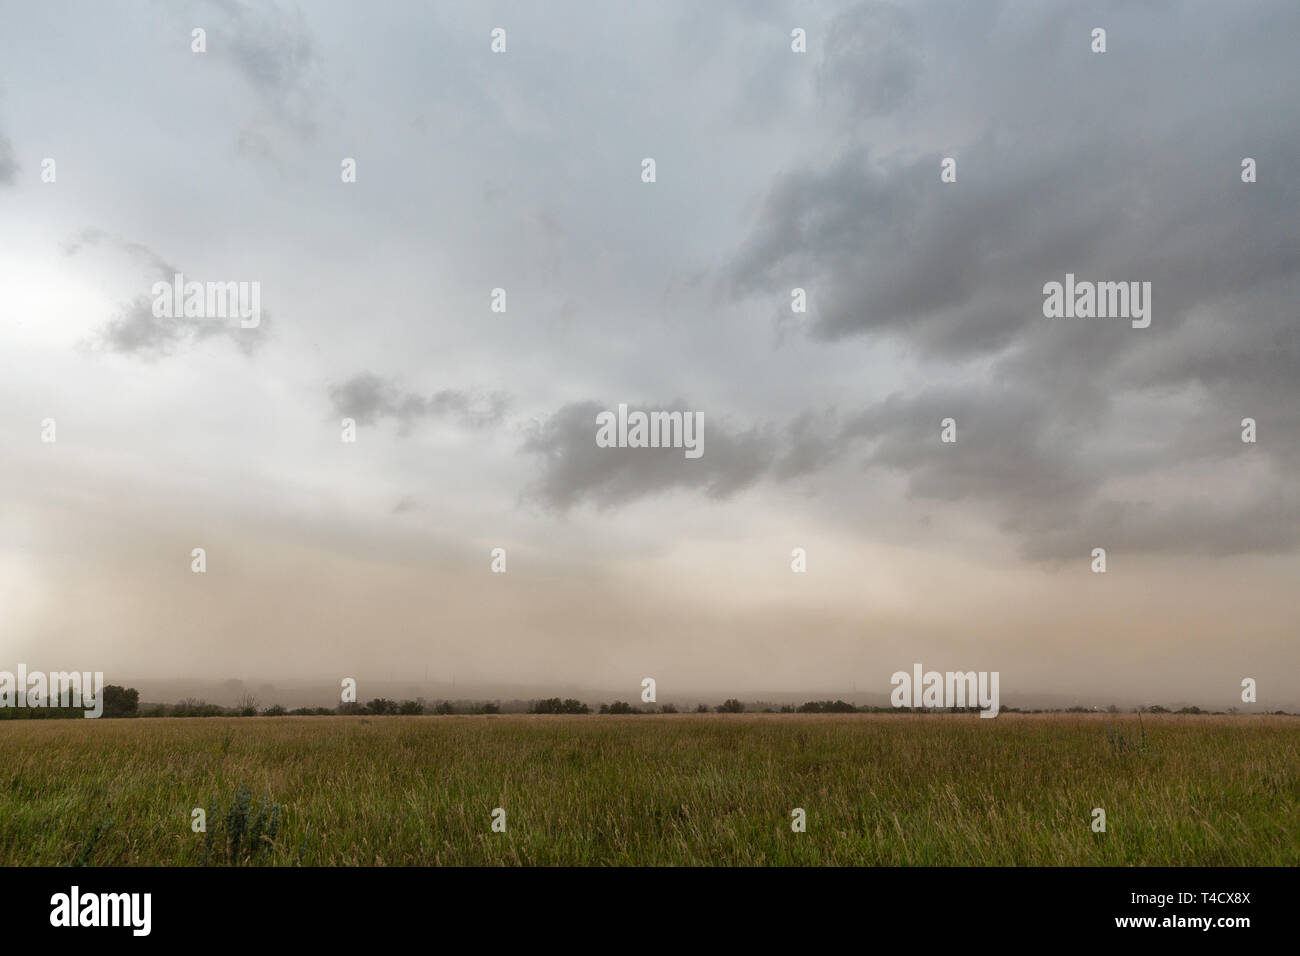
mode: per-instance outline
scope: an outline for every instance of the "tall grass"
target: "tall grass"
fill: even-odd
[[[977,716],[901,715],[761,715],[244,718],[192,720],[13,721],[0,726],[0,863],[7,865],[299,864],[310,865],[498,864],[1199,865],[1300,864],[1300,719],[1282,717],[1145,717],[1105,715]],[[265,794],[259,806],[277,806],[275,826],[259,825],[255,846],[229,849],[229,832],[213,837],[191,831],[191,811],[219,799],[247,806],[249,793]],[[1091,832],[1092,808],[1106,810],[1107,833]],[[806,810],[807,833],[791,832],[791,810]],[[490,831],[495,807],[506,809],[506,833]],[[215,814],[228,830],[240,815]]]

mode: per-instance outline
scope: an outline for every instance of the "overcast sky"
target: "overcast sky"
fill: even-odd
[[[1261,708],[1300,705],[1300,127],[1296,113],[1300,4],[1131,2],[337,3],[226,3],[5,3],[0,54],[0,667],[105,670],[107,680],[445,677],[492,686],[592,686],[633,700],[649,675],[661,694],[887,694],[896,669],[999,670],[1002,702],[1048,693],[1092,704],[1186,701],[1218,709],[1240,704],[1241,678],[1258,679]],[[595,415],[620,404],[703,413],[705,453],[596,447]],[[180,272],[191,280],[260,283],[261,324],[153,316],[151,286]],[[1043,286],[1070,273],[1082,280],[1151,282],[1151,321],[1045,318]],[[791,311],[792,288],[807,289],[808,313]],[[957,442],[940,442],[940,421],[955,418]],[[806,549],[807,573],[791,571],[791,549]],[[956,159],[956,183],[940,181],[943,158]],[[490,310],[492,289],[506,289],[507,311]],[[507,549],[507,573],[489,567],[496,547]],[[206,30],[206,53],[191,52],[193,28]],[[793,29],[806,30],[807,53],[791,51]],[[1242,182],[1243,158],[1257,161],[1257,182]],[[1257,442],[1241,441],[1245,417],[1257,420]],[[491,52],[493,28],[506,30],[506,52]]]

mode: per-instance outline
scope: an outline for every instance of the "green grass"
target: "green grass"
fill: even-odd
[[[1300,718],[1146,716],[1144,747],[1133,715],[891,715],[344,717],[11,721],[0,724],[0,865],[196,865],[204,860],[205,836],[191,831],[191,810],[219,804],[219,820],[241,786],[283,808],[276,837],[241,857],[258,864],[351,865],[465,864],[736,865],[1294,865],[1300,862]],[[491,832],[491,813],[498,806],[507,812],[507,833]],[[1091,832],[1092,808],[1106,809],[1107,833]],[[807,812],[807,833],[791,832],[791,809]]]

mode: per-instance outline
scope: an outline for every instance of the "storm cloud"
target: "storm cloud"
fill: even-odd
[[[1008,704],[1030,691],[1100,704],[1181,700],[1220,710],[1238,704],[1238,674],[1300,675],[1295,574],[1300,568],[1300,216],[1300,127],[1293,123],[1300,7],[1288,0],[1248,4],[866,2],[430,5],[196,3],[147,6],[113,0],[66,14],[38,4],[7,12],[0,50],[6,73],[0,121],[0,347],[7,360],[0,386],[0,592],[8,618],[0,660],[105,670],[114,683],[165,677],[453,678],[494,687],[600,687],[625,700],[653,673],[663,693],[884,693],[900,660],[1001,669]],[[150,288],[179,274],[192,281],[259,282],[262,323],[155,316]],[[595,415],[622,405],[702,414],[704,450],[600,447]],[[1151,283],[1151,322],[1044,316],[1045,284],[1081,281]],[[1269,707],[1300,702],[1295,677],[1274,679]],[[190,572],[192,548],[207,548],[209,573]],[[493,53],[490,30],[508,31],[508,52]],[[1108,550],[1107,574],[1089,570],[1097,547]],[[58,182],[40,181],[44,158],[58,161]],[[509,573],[492,573],[496,549],[509,553]]]

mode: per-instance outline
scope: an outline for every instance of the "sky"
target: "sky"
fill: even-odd
[[[999,671],[1004,705],[1044,695],[1090,705],[1188,702],[1212,709],[1300,708],[1300,315],[1300,128],[1295,115],[1300,8],[1295,2],[956,2],[140,3],[2,3],[0,97],[0,667],[95,670],[143,689],[170,680],[340,681],[422,677],[493,691],[579,687],[632,700],[651,676],[660,695],[886,697],[896,670]],[[620,406],[701,414],[704,449],[599,447],[595,416]],[[1078,280],[1150,283],[1150,322],[1044,315],[1044,284]],[[261,321],[155,315],[154,282],[258,283]],[[1258,680],[1257,706],[1240,701],[1245,677]]]

